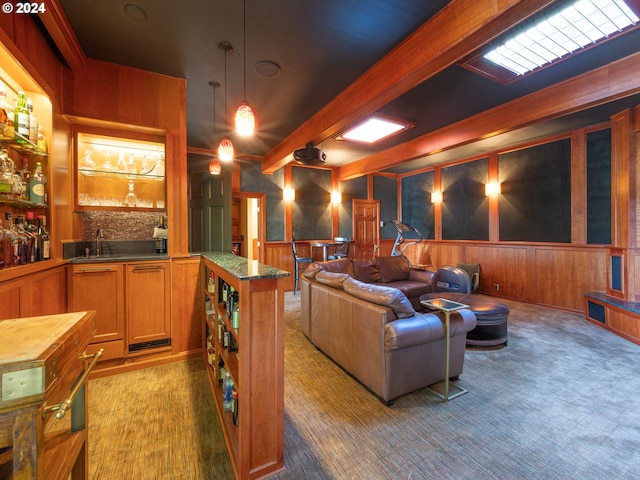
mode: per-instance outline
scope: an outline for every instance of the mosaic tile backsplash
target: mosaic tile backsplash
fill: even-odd
[[[83,221],[83,240],[91,240],[95,239],[96,231],[102,229],[105,240],[152,240],[153,229],[159,224],[160,212],[129,212],[107,211],[82,211]],[[164,215],[165,219],[166,225],[166,215]]]

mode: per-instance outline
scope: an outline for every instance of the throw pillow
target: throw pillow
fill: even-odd
[[[397,318],[406,318],[414,316],[416,312],[407,298],[401,291],[395,288],[382,285],[369,284],[350,278],[346,278],[343,283],[343,289],[349,294],[366,301],[391,308],[394,312]]]
[[[377,283],[381,282],[381,278],[379,269],[376,264],[369,260],[353,260],[353,265],[355,277],[362,282],[369,283]]]
[[[408,260],[402,256],[387,256],[383,257],[377,257],[374,259],[379,269],[381,277],[383,283],[388,283],[407,280],[410,272],[410,266]]]

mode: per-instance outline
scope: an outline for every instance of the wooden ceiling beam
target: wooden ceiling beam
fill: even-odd
[[[375,111],[449,66],[469,55],[478,48],[505,31],[550,4],[553,0],[496,0],[479,2],[475,0],[454,0],[418,29],[291,134],[265,155],[262,172],[269,175],[292,160],[292,152],[310,142],[316,144],[340,132],[350,125]]]
[[[86,56],[60,4],[59,0],[50,0],[46,2],[46,11],[38,15],[50,36],[64,59],[71,70],[77,71],[85,67],[86,63]]]
[[[422,136],[410,141],[371,155],[340,168],[339,180],[344,181],[383,170],[402,163],[479,140],[586,109],[640,93],[640,52],[581,75],[522,97]]]

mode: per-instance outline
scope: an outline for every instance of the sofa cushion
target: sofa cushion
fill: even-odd
[[[359,281],[367,283],[377,283],[382,282],[379,269],[377,265],[373,262],[369,260],[353,260],[353,266],[355,277]]]
[[[366,283],[352,278],[346,278],[343,283],[343,289],[349,294],[366,301],[391,308],[398,318],[407,318],[413,316],[416,312],[407,297],[399,290],[391,287]]]
[[[343,283],[345,279],[350,278],[349,274],[345,273],[337,273],[321,270],[316,273],[315,280],[320,283],[332,287],[332,288],[343,289]]]
[[[374,260],[379,269],[382,282],[385,283],[407,280],[409,276],[410,265],[407,259],[402,256],[385,256],[383,257],[376,257]]]
[[[388,286],[399,289],[407,298],[412,299],[418,298],[422,295],[433,292],[430,284],[426,284],[421,282],[416,282],[407,280],[405,281],[398,281],[387,284]]]

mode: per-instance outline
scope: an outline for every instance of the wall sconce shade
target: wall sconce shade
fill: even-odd
[[[501,193],[501,186],[499,182],[492,182],[485,184],[485,194],[486,196],[497,195]]]
[[[435,192],[431,192],[431,203],[433,204],[442,202],[443,198],[442,192],[438,191],[433,191]]]
[[[331,194],[331,202],[334,204],[340,204],[342,201],[341,192],[337,191],[332,191]]]
[[[295,190],[291,188],[285,188],[283,191],[283,199],[286,201],[294,201],[295,199]]]
[[[221,173],[221,165],[220,161],[216,159],[212,159],[209,164],[209,173],[212,175],[220,175]]]

